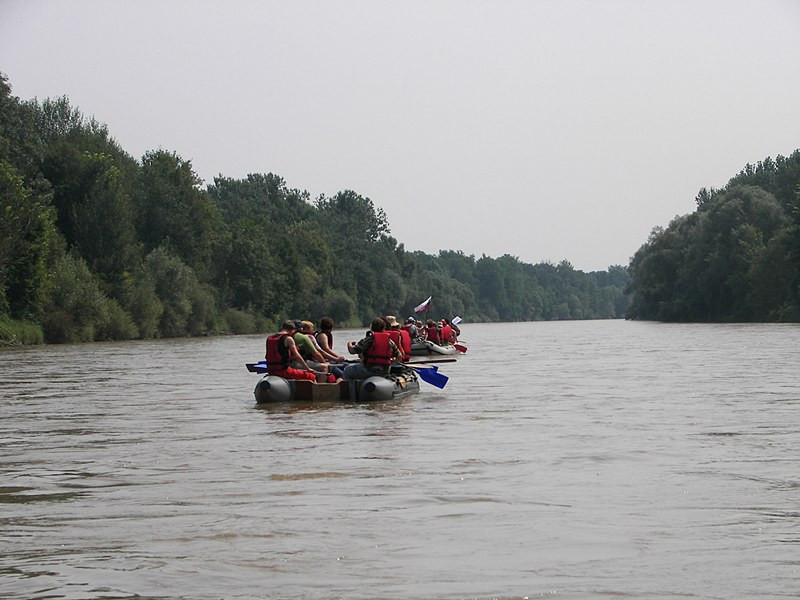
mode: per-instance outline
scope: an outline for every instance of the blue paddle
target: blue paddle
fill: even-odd
[[[443,390],[449,379],[448,377],[438,372],[438,367],[434,365],[434,366],[425,368],[417,367],[407,364],[404,365],[415,371],[422,380]]]
[[[255,363],[245,363],[246,367],[249,372],[256,373],[266,373],[268,369],[267,368],[267,364],[265,360],[260,361]],[[347,364],[360,361],[351,361],[347,360],[341,363],[332,362],[327,364],[336,367],[341,367]]]

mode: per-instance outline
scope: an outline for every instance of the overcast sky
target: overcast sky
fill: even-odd
[[[0,0],[0,70],[9,77],[13,95],[24,99],[68,96],[73,106],[104,123],[125,151],[137,158],[157,147],[179,153],[208,184],[218,175],[241,179],[249,173],[277,173],[293,188],[307,190],[313,198],[351,188],[385,210],[394,236],[409,250],[451,249],[495,257],[508,253],[530,263],[569,260],[578,270],[599,270],[627,262],[656,225],[666,226],[675,215],[693,212],[700,187],[722,187],[746,164],[800,149],[800,0],[426,0],[156,1]]]

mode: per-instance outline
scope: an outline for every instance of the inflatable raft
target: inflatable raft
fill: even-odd
[[[440,345],[431,341],[423,340],[412,342],[411,349],[411,357],[424,357],[429,358],[441,356],[451,356],[455,357],[466,352],[466,346],[460,343],[453,345]]]
[[[297,401],[331,402],[336,401],[379,401],[402,397],[418,392],[420,387],[417,373],[411,369],[405,368],[386,376],[373,376],[363,380],[345,380],[335,383],[318,383],[302,380],[288,380],[278,376],[266,374],[255,386],[254,393],[257,404]]]

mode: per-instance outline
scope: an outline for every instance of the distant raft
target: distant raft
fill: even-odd
[[[420,388],[417,374],[413,369],[404,368],[385,376],[373,376],[363,380],[345,380],[335,383],[317,383],[305,380],[288,380],[278,376],[266,374],[255,386],[254,393],[257,404],[298,401],[327,402],[344,401],[357,402],[390,400],[417,393]]]
[[[411,348],[411,354],[412,358],[417,357],[431,358],[439,356],[450,356],[454,357],[466,353],[467,349],[465,345],[458,343],[454,345],[440,345],[428,340],[420,340],[412,343]]]

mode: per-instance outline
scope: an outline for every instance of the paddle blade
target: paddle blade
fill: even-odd
[[[249,372],[254,373],[267,373],[267,366],[265,361],[261,361],[257,363],[246,363],[246,367]]]
[[[467,346],[457,343],[454,345],[457,350],[462,353],[466,353],[468,349]]]
[[[414,368],[420,378],[424,381],[441,389],[443,389],[447,383],[449,379],[448,377],[438,372],[438,367],[434,367],[428,368]]]

